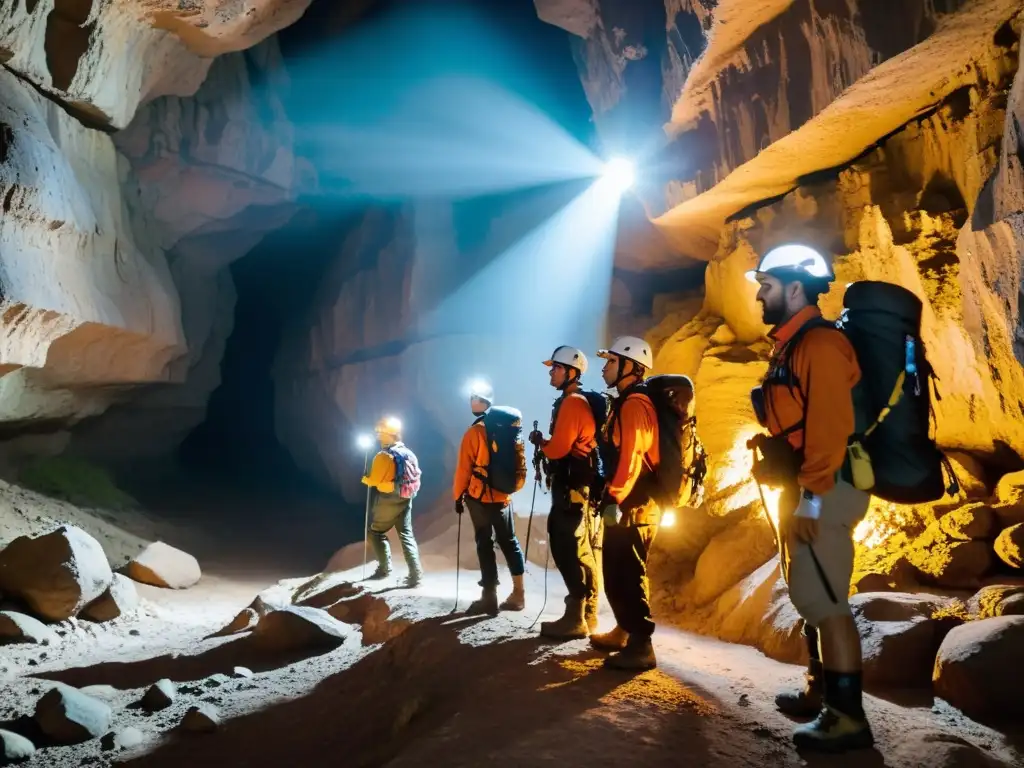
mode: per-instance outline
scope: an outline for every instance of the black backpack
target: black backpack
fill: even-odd
[[[700,506],[703,501],[704,483],[707,471],[708,456],[697,432],[697,420],[693,414],[694,390],[692,381],[686,375],[664,374],[651,377],[627,390],[619,399],[609,424],[606,441],[610,446],[614,422],[618,416],[618,410],[627,397],[635,393],[647,394],[654,407],[658,422],[660,464],[654,473],[656,481],[655,501],[664,509],[675,509]]]
[[[493,406],[473,423],[483,423],[489,452],[489,462],[486,474],[475,473],[486,485],[496,491],[507,494],[518,492],[524,485],[527,474],[521,412],[514,408],[502,406]]]
[[[932,437],[931,422],[933,413],[930,390],[936,378],[927,357],[920,333],[922,302],[911,291],[891,283],[876,281],[859,281],[847,288],[842,316],[836,324],[823,320],[806,324],[786,346],[795,348],[795,343],[812,327],[829,326],[844,333],[854,349],[861,372],[860,382],[854,387],[855,433],[849,439],[850,444],[859,443],[869,456],[875,480],[870,494],[886,501],[903,504],[931,502],[959,491],[959,484],[951,467]]]

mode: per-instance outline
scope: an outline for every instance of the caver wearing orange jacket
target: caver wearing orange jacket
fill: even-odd
[[[791,716],[818,717],[813,722],[795,729],[794,740],[799,747],[834,752],[871,746],[874,740],[862,706],[861,643],[848,600],[854,552],[851,532],[866,513],[870,497],[841,478],[848,439],[855,430],[853,388],[862,376],[855,353],[846,336],[823,321],[815,304],[834,276],[823,256],[802,245],[785,245],[768,252],[748,278],[760,285],[757,295],[776,348],[755,404],[762,403],[759,418],[772,436],[759,453],[765,475],[755,466],[755,475],[781,478],[784,491],[778,509],[780,554],[791,601],[804,620],[810,661],[805,689],[776,696],[777,707]]]
[[[526,605],[523,577],[525,570],[525,559],[516,534],[509,495],[494,489],[485,482],[490,461],[486,429],[480,420],[469,427],[462,439],[452,489],[457,513],[461,515],[465,509],[469,510],[474,530],[477,552],[481,568],[482,596],[468,607],[467,614],[496,614],[501,610],[522,611]],[[505,558],[513,581],[513,591],[506,600],[499,605],[497,598],[498,571],[494,550],[495,538]],[[494,395],[491,386],[481,383],[475,385],[470,395],[470,408],[478,420],[492,407]],[[525,468],[525,460],[521,455],[519,463]],[[516,449],[521,452],[521,443]]]
[[[588,396],[581,393],[581,379],[588,366],[585,354],[577,348],[564,345],[556,348],[544,365],[549,367],[549,384],[561,392],[553,407],[550,439],[545,439],[539,431],[532,432],[529,439],[544,454],[552,499],[547,525],[551,555],[566,585],[565,611],[559,619],[541,624],[541,636],[565,640],[585,637],[597,626],[599,580],[594,546],[595,530],[600,523],[594,517],[590,491],[595,482],[598,467],[596,420]],[[596,392],[590,394],[606,409],[606,400]]]
[[[654,498],[655,470],[659,463],[657,419],[653,403],[647,395],[635,390],[654,364],[649,344],[635,337],[620,337],[607,349],[597,353],[606,360],[602,373],[605,383],[618,391],[602,436],[615,458],[605,470],[610,477],[601,504],[605,525],[603,549],[603,574],[606,596],[616,618],[616,626],[611,632],[591,636],[591,644],[602,650],[616,650],[604,663],[609,667],[634,670],[651,669],[657,664],[651,640],[655,627],[651,613],[647,565],[650,550],[657,532],[659,513]]]

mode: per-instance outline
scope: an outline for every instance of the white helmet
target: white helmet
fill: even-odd
[[[543,362],[544,365],[550,367],[555,364],[559,364],[576,368],[582,376],[587,371],[588,363],[586,356],[581,350],[570,346],[563,345],[556,348],[549,359]]]
[[[649,344],[641,338],[630,336],[623,336],[616,339],[608,349],[602,349],[597,352],[599,357],[606,358],[611,354],[634,361],[649,370],[653,368],[653,355]]]
[[[834,280],[834,273],[825,258],[817,251],[807,246],[798,244],[785,244],[772,249],[763,256],[756,268],[746,273],[747,279],[756,283],[758,273],[776,274],[781,272],[801,277],[830,281]]]
[[[494,397],[493,387],[488,382],[481,380],[475,380],[470,383],[468,388],[469,396],[486,402],[493,405]]]

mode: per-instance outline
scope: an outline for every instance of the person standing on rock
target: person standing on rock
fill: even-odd
[[[603,573],[606,596],[618,623],[611,632],[590,635],[591,644],[598,649],[615,652],[605,660],[606,667],[643,671],[657,666],[651,639],[655,629],[650,603],[647,562],[658,528],[661,513],[655,500],[656,470],[659,464],[658,418],[652,399],[638,389],[654,363],[650,346],[641,338],[625,336],[618,338],[609,348],[596,353],[606,361],[602,373],[605,383],[618,391],[602,435],[610,457],[605,473],[609,476],[600,507],[604,516]]]
[[[529,440],[543,452],[552,499],[547,528],[551,554],[566,586],[565,612],[561,618],[552,622],[542,622],[540,635],[556,639],[585,638],[597,625],[599,579],[593,543],[595,529],[601,521],[592,514],[597,500],[591,500],[591,488],[601,473],[600,458],[597,448],[598,415],[603,426],[608,403],[601,393],[582,391],[581,378],[587,369],[587,358],[581,350],[568,346],[559,346],[544,364],[550,368],[549,384],[561,393],[553,408],[550,439],[545,439],[539,430],[531,432]]]
[[[489,384],[474,384],[470,396],[470,407],[476,419],[462,438],[452,489],[457,514],[462,515],[468,506],[473,526],[481,572],[482,596],[468,607],[467,613],[497,615],[499,610],[522,611],[525,607],[524,573],[525,561],[515,529],[510,496],[526,482],[525,452],[521,435],[522,428],[521,415],[515,409],[493,406],[494,394]],[[504,556],[513,581],[513,591],[500,606],[497,599],[498,572],[494,548],[495,538]]]
[[[855,431],[853,389],[862,376],[855,352],[846,336],[822,318],[816,302],[835,278],[829,265],[819,253],[802,245],[784,245],[769,251],[746,277],[759,285],[757,297],[775,345],[765,380],[751,395],[756,415],[769,434],[751,440],[755,452],[754,476],[760,483],[781,488],[778,531],[783,576],[788,584],[791,601],[803,619],[810,660],[805,689],[776,697],[778,709],[793,717],[818,717],[793,732],[798,747],[833,752],[872,746],[873,736],[862,705],[862,659],[860,639],[848,599],[854,563],[852,532],[867,511],[870,496],[843,479],[848,439]]]
[[[378,563],[377,570],[368,578],[375,580],[387,578],[391,572],[391,554],[387,533],[397,527],[399,539],[409,571],[406,581],[406,587],[417,587],[422,581],[423,573],[412,523],[412,502],[420,486],[420,472],[416,455],[401,441],[401,423],[396,419],[388,417],[378,422],[374,431],[382,449],[375,455],[369,475],[362,478],[362,483],[372,488],[372,511],[368,532]]]

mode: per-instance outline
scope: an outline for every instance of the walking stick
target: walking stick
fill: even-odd
[[[361,577],[364,581],[366,577],[365,571],[367,561],[368,541],[368,529],[370,508],[371,492],[371,487],[367,485],[364,520],[364,538],[363,561]],[[368,471],[368,461],[369,447],[364,450],[364,476],[366,476]]]
[[[528,556],[531,537],[532,521],[534,514],[537,490],[541,481],[541,457],[539,447],[534,445],[533,465],[535,472],[535,481],[532,496],[530,512],[528,522],[527,539],[524,554],[524,562],[528,562]],[[538,421],[534,419],[533,426],[534,431],[538,431]]]
[[[461,546],[461,528],[462,518],[464,513],[458,515],[457,538],[456,572],[455,589],[455,603],[452,610],[453,614],[457,610],[459,595],[460,554]]]

